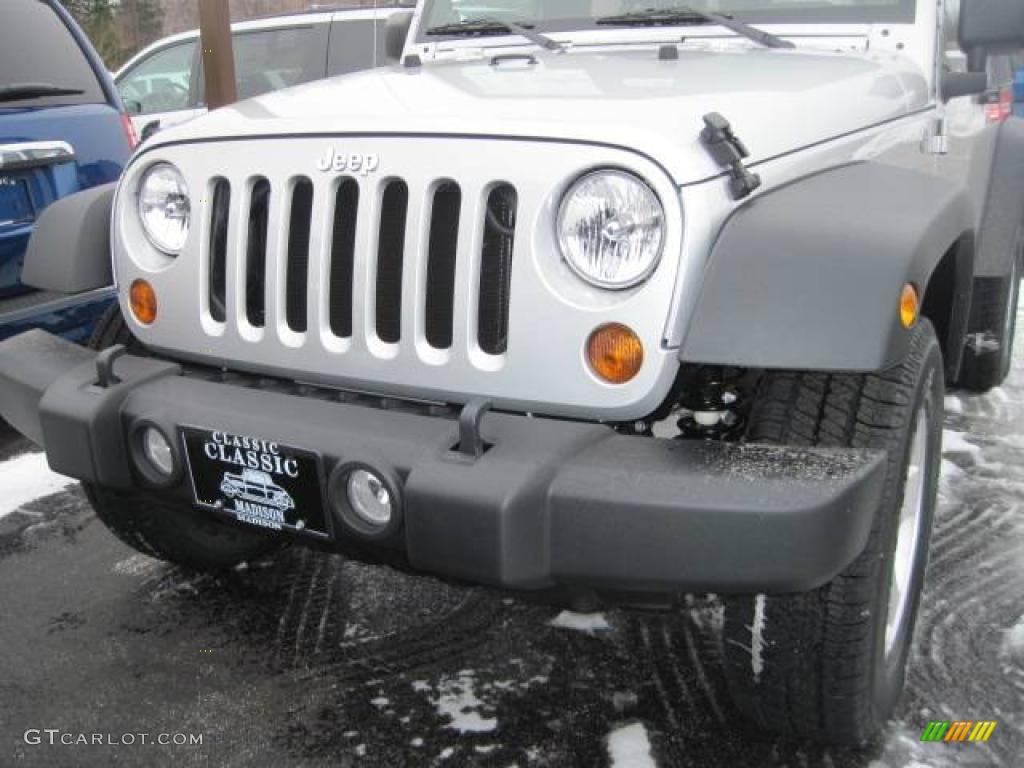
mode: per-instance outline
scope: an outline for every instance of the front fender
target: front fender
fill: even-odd
[[[116,182],[85,190],[56,201],[43,212],[36,223],[29,243],[22,272],[22,281],[35,288],[67,294],[74,294],[105,287],[113,283],[110,243],[110,222]]]
[[[698,302],[679,351],[682,362],[779,369],[870,372],[888,368],[904,357],[909,336],[900,323],[898,309],[901,290],[909,281],[923,294],[936,267],[951,247],[974,230],[973,207],[965,191],[940,178],[892,166],[864,162],[827,171],[760,195],[737,210],[724,225],[710,257]],[[965,302],[969,294],[970,269],[961,258],[955,295]]]

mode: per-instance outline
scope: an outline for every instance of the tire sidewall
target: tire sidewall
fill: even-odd
[[[1015,338],[1020,279],[1020,262],[1019,257],[1015,257],[1012,262],[1007,293],[1007,300],[1008,304],[1000,340],[1000,373],[1001,379],[1005,379],[1011,369],[1013,347]]]
[[[884,518],[881,572],[875,597],[873,703],[878,721],[884,721],[893,710],[904,685],[906,667],[912,642],[928,559],[929,543],[935,515],[941,461],[944,385],[941,354],[933,332],[928,334],[929,346],[924,356],[912,402],[907,411],[907,424],[895,448],[901,460],[887,477],[883,505],[878,511]],[[892,653],[886,658],[885,641],[891,582],[893,577],[896,544],[901,508],[905,491],[907,470],[918,411],[922,406],[925,410],[928,433],[925,458],[925,481],[918,543],[910,573],[909,599],[901,627],[897,630]]]

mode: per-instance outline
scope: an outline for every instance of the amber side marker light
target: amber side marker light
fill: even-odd
[[[644,354],[642,343],[634,331],[621,324],[609,324],[598,327],[590,336],[586,345],[587,359],[594,372],[602,379],[613,384],[623,384],[634,378],[642,366]]]
[[[157,317],[157,298],[153,288],[147,281],[139,279],[134,281],[131,285],[129,295],[131,309],[136,319],[143,325],[151,325]]]
[[[909,329],[916,323],[919,313],[919,298],[916,290],[913,285],[908,283],[903,288],[901,293],[899,309],[901,322],[904,328]]]

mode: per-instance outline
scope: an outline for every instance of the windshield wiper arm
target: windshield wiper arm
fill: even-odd
[[[713,23],[727,28],[739,35],[770,48],[796,48],[792,42],[751,26],[728,15],[698,10],[687,6],[676,6],[662,9],[652,9],[598,18],[595,23],[599,25],[648,26],[678,24]]]
[[[84,93],[82,89],[70,88],[44,83],[18,83],[0,87],[0,101],[12,101],[16,100],[40,98],[48,96],[75,95]]]
[[[425,31],[425,35],[489,35],[507,33],[514,33],[547,50],[562,52],[566,49],[562,44],[547,36],[535,31],[528,25],[488,18],[473,18],[449,24],[429,28]]]

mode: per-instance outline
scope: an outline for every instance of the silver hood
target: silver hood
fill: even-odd
[[[537,64],[513,61],[493,66],[489,58],[457,62],[433,63],[409,70],[392,67],[316,82],[241,102],[154,137],[152,144],[262,135],[359,134],[427,134],[507,136],[600,143],[637,149],[663,165],[679,185],[705,179],[722,172],[698,143],[703,115],[714,110],[725,115],[750,150],[751,164],[902,116],[928,105],[927,83],[919,69],[907,58],[884,52],[869,54],[732,48],[728,50],[681,49],[679,60],[660,61],[654,49],[574,51],[566,54],[537,53]]]

